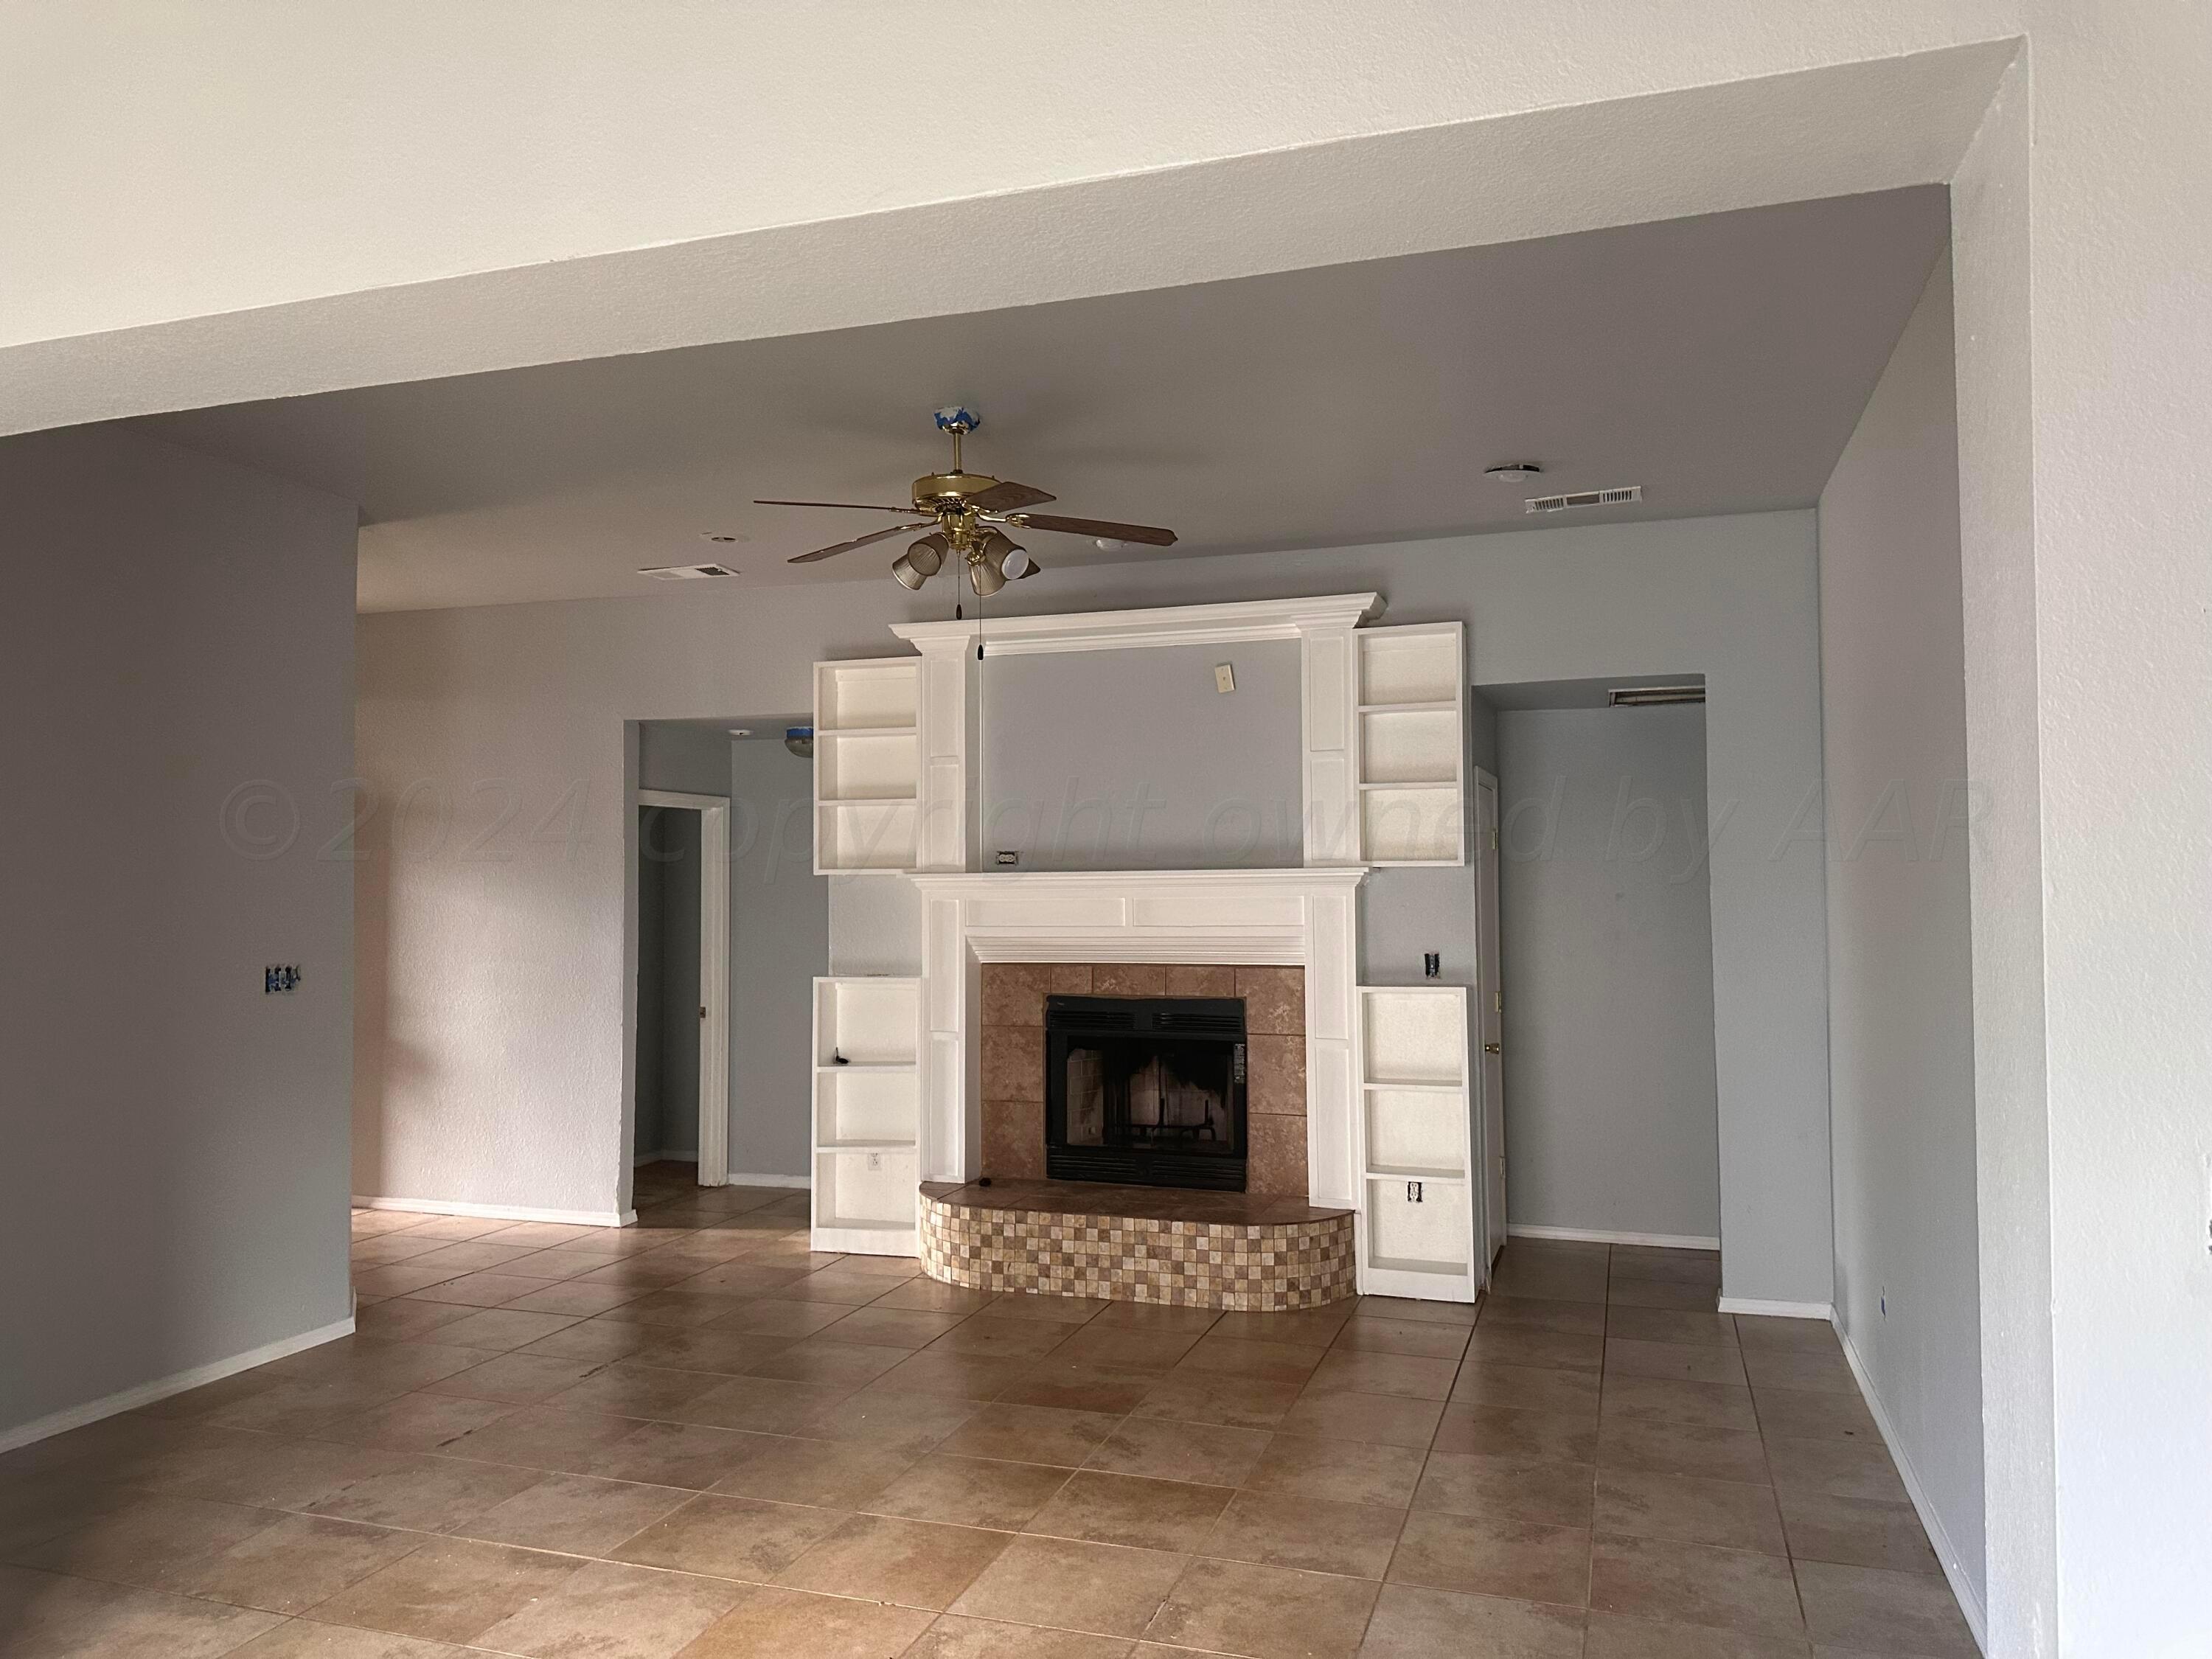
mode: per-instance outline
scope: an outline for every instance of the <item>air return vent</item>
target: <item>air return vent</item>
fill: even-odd
[[[657,580],[689,580],[735,576],[739,573],[719,564],[706,563],[641,568],[638,574]]]
[[[1613,707],[1642,707],[1678,704],[1703,704],[1705,701],[1705,688],[1701,684],[1678,684],[1617,688],[1608,690],[1608,705]]]
[[[1525,512],[1531,514],[1641,502],[1642,495],[1641,486],[1625,487],[1526,498]]]

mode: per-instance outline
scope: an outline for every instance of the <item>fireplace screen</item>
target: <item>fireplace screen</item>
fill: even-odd
[[[1047,1173],[1050,1177],[1243,1190],[1245,1173],[1245,1060],[1243,1004],[1232,999],[1130,999],[1053,996],[1047,1005]]]

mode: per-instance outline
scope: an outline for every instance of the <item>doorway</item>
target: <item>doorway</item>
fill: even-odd
[[[633,1061],[635,1111],[631,1159],[636,1165],[671,1158],[696,1161],[698,1185],[720,1186],[726,1182],[729,1083],[728,896],[729,800],[724,797],[643,789],[637,791],[637,995]]]

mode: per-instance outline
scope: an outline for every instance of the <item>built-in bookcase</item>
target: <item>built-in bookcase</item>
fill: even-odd
[[[813,1055],[813,1247],[818,1250],[881,1255],[915,1255],[918,1193],[920,981],[909,977],[820,977],[814,981]]]
[[[1465,862],[1462,625],[1452,623],[1358,629],[1352,635],[1358,649],[1358,782],[1362,858],[1374,865],[1453,865]]]
[[[815,666],[815,733],[816,872],[904,872],[915,866],[920,765],[919,703],[920,659],[909,657],[817,663]]]
[[[1472,1302],[1480,1282],[1480,1265],[1470,1178],[1473,1154],[1467,987],[1363,987],[1358,989],[1360,1107],[1358,1118],[1365,1200],[1359,1234],[1359,1284],[1363,1293]]]

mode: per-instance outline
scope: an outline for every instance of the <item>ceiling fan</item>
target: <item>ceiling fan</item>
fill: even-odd
[[[818,549],[787,561],[794,564],[819,561],[915,530],[931,529],[892,562],[891,574],[904,587],[918,592],[951,555],[965,562],[969,583],[979,598],[988,598],[1012,580],[1033,575],[1040,566],[1001,526],[1047,531],[1165,548],[1178,539],[1171,530],[1119,522],[1036,514],[1023,510],[1057,499],[1048,493],[1022,483],[963,471],[962,440],[982,423],[970,409],[957,406],[934,411],[935,424],[951,437],[952,451],[950,470],[914,479],[910,507],[842,502],[758,500],[755,504],[851,509],[896,514],[915,520]]]

